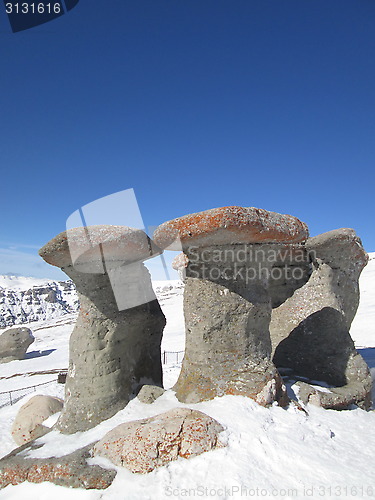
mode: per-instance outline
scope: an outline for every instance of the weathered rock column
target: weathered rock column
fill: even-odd
[[[273,310],[270,328],[274,354],[274,362],[277,367],[290,369],[296,375],[325,382],[334,387],[328,390],[320,391],[303,382],[299,382],[299,398],[305,402],[311,402],[324,407],[337,409],[346,408],[354,403],[366,408],[370,407],[371,388],[372,384],[370,372],[365,362],[355,349],[349,330],[359,304],[359,275],[369,259],[353,229],[339,229],[308,239],[305,246],[312,263],[312,273],[307,283],[299,289],[281,305]]]
[[[150,276],[142,261],[161,253],[143,231],[121,226],[92,226],[84,228],[77,228],[61,233],[44,246],[39,253],[47,262],[60,268],[75,282],[80,302],[80,309],[76,325],[70,339],[70,359],[66,387],[64,408],[56,426],[64,433],[72,433],[85,430],[112,416],[126,405],[133,394],[145,383],[162,387],[162,371],[160,349],[162,334],[166,321],[152,288]]]
[[[224,207],[186,216],[165,223],[158,227],[154,234],[154,240],[160,247],[175,250],[182,249],[187,260],[184,300],[184,309],[186,332],[186,348],[180,376],[174,388],[178,399],[186,403],[194,403],[227,394],[248,396],[264,406],[278,400],[283,405],[286,401],[285,389],[276,368],[270,360],[271,348],[269,325],[271,314],[271,300],[268,292],[269,274],[273,264],[267,257],[268,244],[279,241],[293,243],[305,240],[308,236],[307,227],[296,218],[253,208]]]

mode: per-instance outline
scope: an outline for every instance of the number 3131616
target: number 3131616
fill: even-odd
[[[6,3],[6,14],[41,14],[46,13],[50,14],[53,13],[57,14],[61,12],[61,3],[25,3],[19,2],[21,3]]]

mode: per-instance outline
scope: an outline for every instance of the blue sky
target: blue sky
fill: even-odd
[[[295,215],[309,225],[312,236],[339,227],[353,227],[362,239],[367,251],[375,251],[374,207],[375,109],[375,1],[367,0],[81,0],[75,8],[57,20],[23,32],[12,34],[4,10],[0,10],[0,150],[2,211],[0,241],[0,273],[12,272],[43,277],[58,277],[54,269],[43,264],[37,256],[37,249],[65,228],[66,219],[77,209],[99,198],[133,187],[146,225],[156,225],[177,216],[225,205],[252,206]]]

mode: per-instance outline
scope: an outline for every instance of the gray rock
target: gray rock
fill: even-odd
[[[270,328],[274,355],[273,360],[277,367],[290,369],[298,376],[325,382],[333,387],[327,392],[317,391],[306,383],[300,383],[299,396],[303,402],[313,402],[327,408],[345,408],[354,403],[366,408],[370,407],[371,376],[367,365],[355,349],[349,330],[359,303],[359,276],[368,259],[360,240],[352,229],[338,229],[310,239],[305,244],[312,263],[312,273],[307,283],[299,289],[279,307],[273,310]]]
[[[272,308],[278,307],[294,294],[296,290],[306,284],[309,279],[312,272],[312,267],[311,260],[304,244],[285,244],[279,243],[267,245],[267,251],[268,259],[272,261],[272,267],[270,273],[270,278],[268,281],[268,290],[271,300]]]
[[[30,329],[23,327],[18,328],[12,328],[3,332],[0,336],[0,363],[3,363],[15,360],[20,360],[24,359],[26,352],[28,348],[35,340]]]
[[[178,399],[186,403],[194,403],[227,394],[239,394],[254,398],[259,404],[267,405],[277,401],[281,404],[288,402],[281,378],[271,360],[271,344],[269,332],[272,305],[276,305],[292,294],[295,288],[307,281],[308,265],[304,275],[289,283],[289,288],[285,286],[286,277],[279,276],[280,284],[270,276],[272,269],[280,265],[280,248],[285,247],[290,254],[292,246],[299,247],[308,237],[308,227],[296,218],[250,207],[224,207],[188,215],[164,223],[155,230],[154,239],[159,246],[173,250],[182,249],[185,257],[179,257],[174,262],[174,268],[185,270],[184,310],[186,330],[186,348],[180,376],[174,388]],[[276,255],[275,259],[268,258],[272,249]]]
[[[187,247],[184,250],[190,261],[186,271],[186,280],[184,296],[184,311],[186,330],[186,343],[185,354],[180,375],[175,387],[177,397],[181,402],[194,403],[227,394],[235,394],[244,395],[256,400],[259,404],[268,405],[276,400],[285,403],[284,392],[281,379],[270,358],[271,352],[271,345],[268,327],[271,315],[271,303],[266,284],[257,274],[257,264],[250,255],[255,246],[247,245],[246,250],[248,258],[244,269],[240,263],[238,252],[243,251],[243,247],[238,248],[234,245],[220,246],[223,256],[220,262],[208,261],[208,255],[214,256],[218,247],[205,247],[204,255],[194,247],[194,256]],[[247,280],[241,269],[246,272],[254,271],[255,278]],[[226,260],[224,256],[226,251],[235,258]],[[263,262],[264,269],[270,270],[268,262]],[[236,279],[224,279],[233,275],[239,273]]]
[[[147,404],[151,404],[165,392],[166,391],[162,388],[157,386],[151,385],[144,385],[142,387],[137,395],[138,399],[143,403]]]
[[[91,451],[93,444],[89,445],[70,454],[62,457],[54,457],[42,459],[38,458],[26,458],[25,454],[41,447],[34,442],[27,445],[22,446],[0,460],[0,488],[4,488],[10,484],[16,485],[26,481],[34,483],[40,483],[46,481],[62,486],[75,488],[94,489],[104,489],[110,486],[116,474],[116,470],[105,469],[97,465],[89,465],[86,460],[92,457]]]
[[[129,422],[120,425],[105,435],[94,447],[94,455],[105,457],[118,466],[124,466],[134,473],[147,473],[180,457],[190,458],[223,445],[219,440],[219,435],[224,429],[217,421],[199,411],[186,408],[177,408],[151,418]]]
[[[46,261],[61,268],[75,282],[81,306],[76,325],[70,339],[70,359],[65,391],[65,404],[57,426],[63,433],[72,433],[85,430],[114,415],[118,410],[122,409],[144,384],[162,385],[162,373],[160,348],[163,329],[166,321],[152,288],[150,275],[141,261],[156,254],[158,250],[142,231],[120,226],[95,226],[86,228],[90,237],[90,245],[85,238],[86,234],[82,227],[57,236],[41,249],[40,254]]]
[[[21,407],[16,416],[11,431],[13,438],[18,445],[22,445],[43,435],[50,431],[51,429],[41,424],[49,417],[62,410],[63,404],[63,400],[55,397],[44,395],[38,395],[33,397]]]
[[[179,278],[183,283],[185,281],[186,273],[186,268],[188,264],[188,260],[187,256],[183,253],[180,253],[173,259],[172,264],[172,268],[178,272]]]

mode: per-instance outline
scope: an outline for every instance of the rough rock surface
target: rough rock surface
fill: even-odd
[[[344,408],[354,403],[361,405],[366,408],[370,405],[371,378],[367,365],[355,349],[349,330],[359,303],[359,290],[358,281],[360,274],[368,259],[360,240],[352,229],[338,229],[309,239],[306,243],[306,248],[312,262],[312,273],[308,282],[277,308],[273,310],[270,328],[274,354],[274,362],[277,367],[291,369],[294,374],[316,380],[325,382],[333,387],[328,391],[320,392],[305,383],[300,383],[299,397],[305,402],[309,401],[328,408]]]
[[[184,282],[186,277],[186,268],[188,264],[188,260],[187,256],[183,253],[180,253],[173,259],[172,264],[172,268],[178,272],[180,280]]]
[[[28,348],[35,340],[30,329],[25,327],[21,327],[17,328],[12,328],[7,330],[0,335],[0,363],[3,363],[15,360],[20,360],[24,359],[26,352]]]
[[[138,399],[143,403],[148,404],[152,404],[156,399],[162,395],[165,391],[163,388],[157,386],[151,385],[144,385],[140,390],[138,394],[137,395]]]
[[[264,406],[277,401],[284,406],[287,400],[281,378],[271,360],[271,346],[269,327],[272,307],[276,307],[307,281],[310,272],[309,263],[305,260],[303,274],[297,278],[287,280],[280,258],[282,251],[292,258],[291,268],[295,263],[294,253],[302,252],[306,258],[306,252],[301,245],[308,237],[308,227],[297,218],[251,207],[235,207],[223,207],[181,217],[164,223],[154,231],[154,240],[158,246],[172,250],[183,249],[183,254],[175,259],[173,266],[183,273],[185,280],[184,311],[186,330],[186,348],[181,372],[175,387],[177,398],[182,402],[193,403],[227,394],[241,394],[252,398]],[[280,271],[275,280],[270,274],[272,270]],[[269,258],[272,251],[275,258]]]
[[[59,235],[44,246],[39,253],[47,262],[60,267],[75,282],[81,306],[76,325],[70,339],[70,360],[65,392],[65,404],[57,426],[63,433],[72,433],[85,430],[110,417],[125,406],[142,385],[151,384],[162,386],[162,373],[160,348],[163,329],[166,321],[152,288],[150,276],[141,260],[150,257],[159,251],[142,231],[120,226],[96,226],[74,229]],[[90,235],[89,242],[86,237],[86,231]]]
[[[48,481],[60,486],[89,489],[104,489],[110,486],[113,480],[116,475],[116,471],[103,468],[97,465],[88,465],[87,459],[91,458],[91,452],[92,444],[63,457],[53,457],[44,459],[27,457],[27,452],[32,451],[41,446],[31,442],[31,444],[22,446],[0,460],[0,488],[4,488],[10,484],[16,485],[26,481],[34,483],[39,483]]]
[[[218,434],[225,429],[215,420],[199,411],[185,408],[177,408],[151,418],[125,423],[118,426],[101,439],[94,447],[94,454],[107,458],[114,464],[126,467],[134,473],[149,473],[157,467],[165,465],[179,457],[190,458],[223,445],[219,440]]]
[[[275,308],[285,302],[285,300],[292,296],[296,290],[306,284],[310,277],[312,272],[312,266],[310,257],[304,244],[286,244],[280,243],[278,244],[269,244],[266,246],[267,252],[267,259],[272,261],[272,267],[270,271],[270,276],[268,280],[268,289],[271,299],[272,308]]]
[[[47,418],[61,410],[63,406],[63,401],[60,399],[55,397],[43,395],[37,395],[32,398],[20,408],[14,421],[11,432],[14,440],[18,445],[22,445],[39,437],[47,433],[50,429],[42,424]]]
[[[73,263],[75,267],[82,272],[100,272],[104,271],[103,256],[106,265],[111,261],[117,263],[116,267],[126,262],[140,262],[159,254],[161,251],[149,237],[141,230],[125,226],[99,225],[74,228],[61,233],[51,240],[40,251],[40,255],[50,264],[59,267],[70,267]]]
[[[184,311],[186,330],[186,349],[180,375],[175,387],[177,399],[186,403],[194,403],[226,394],[241,394],[252,398],[265,406],[276,401],[284,405],[287,400],[281,378],[271,360],[271,344],[269,330],[272,306],[276,307],[307,281],[311,271],[306,251],[300,244],[309,236],[307,226],[294,217],[252,208],[224,207],[186,216],[164,223],[155,230],[154,239],[159,246],[171,249],[183,248],[183,255],[175,259],[174,267],[185,271]],[[285,259],[291,260],[289,267],[297,266],[297,254],[301,253],[304,261],[302,274],[297,278],[287,279],[283,269],[283,251]],[[280,271],[275,279],[272,271]]]
[[[217,208],[183,216],[161,224],[156,230],[153,237],[156,244],[162,248],[167,248],[171,250],[181,250],[186,244],[202,246],[249,243],[285,242],[296,243],[305,241],[308,237],[308,229],[305,223],[293,216],[280,214],[252,207],[245,207],[231,206]]]
[[[219,263],[214,258],[217,247],[204,247],[205,255],[195,250],[194,255],[185,249],[189,262],[186,272],[186,280],[184,298],[184,311],[186,330],[186,341],[185,354],[180,375],[175,387],[177,397],[181,402],[194,403],[227,394],[237,394],[247,396],[266,406],[277,400],[283,405],[286,401],[281,379],[270,358],[271,352],[271,343],[268,328],[271,316],[271,303],[266,283],[257,276],[256,264],[250,254],[253,246],[247,245],[246,271],[255,271],[255,278],[247,280],[245,275],[238,275],[236,279],[230,279],[236,271],[240,273],[240,269],[234,267],[240,261],[236,254],[233,263],[231,258],[225,260],[225,250],[232,257],[237,251],[234,245],[220,246],[223,253]],[[269,269],[268,263],[264,262],[264,269]],[[212,259],[208,260],[209,254]]]

